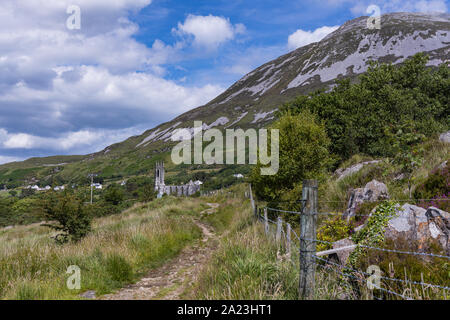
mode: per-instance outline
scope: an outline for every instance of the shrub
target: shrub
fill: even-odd
[[[375,211],[368,220],[364,228],[352,236],[352,240],[357,244],[367,246],[379,246],[385,241],[384,235],[386,226],[388,225],[389,220],[395,216],[395,203],[391,201],[385,201],[378,205]],[[367,249],[362,247],[358,247],[349,255],[349,267],[357,268],[367,253]]]
[[[304,111],[299,114],[295,115],[288,113],[283,116],[279,121],[274,124],[273,129],[279,129],[279,169],[276,175],[261,175],[261,169],[262,165],[259,162],[255,167],[252,173],[251,178],[252,185],[257,196],[262,199],[267,201],[280,199],[284,193],[300,183],[305,179],[312,178],[317,178],[323,175],[330,166],[332,160],[328,151],[328,147],[330,143],[326,133],[324,124],[318,121],[315,115],[308,111]]]
[[[152,183],[147,183],[138,189],[139,199],[140,201],[145,202],[149,202],[155,199],[156,199],[157,193]]]
[[[339,216],[328,219],[322,225],[317,231],[317,240],[329,242],[334,242],[346,238],[350,236],[352,231],[352,226]],[[331,245],[319,242],[317,245],[317,251],[321,251],[331,249]]]
[[[123,189],[119,186],[115,184],[114,184],[110,186],[109,186],[105,192],[103,196],[106,202],[108,202],[114,205],[118,205],[119,204],[123,201],[124,197],[124,193]]]
[[[447,164],[444,168],[440,169],[434,170],[424,183],[418,186],[414,192],[414,199],[430,199],[428,200],[422,201],[418,204],[425,208],[432,206],[437,207],[448,212],[450,207],[449,201],[439,201],[433,199],[447,198],[450,194],[450,178],[449,167],[450,163],[448,161]]]
[[[63,232],[55,236],[55,240],[60,243],[64,243],[68,241],[78,241],[88,234],[91,229],[91,224],[92,218],[82,201],[69,191],[66,191],[62,193],[49,192],[43,200],[42,207],[46,221],[55,221],[57,222],[44,225],[56,230]]]

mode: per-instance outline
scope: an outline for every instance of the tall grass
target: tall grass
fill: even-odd
[[[165,198],[146,205],[136,205],[122,214],[98,219],[94,223],[93,232],[78,243],[72,243],[61,246],[54,243],[49,237],[51,233],[39,226],[20,227],[20,232],[14,229],[6,231],[0,237],[0,299],[79,299],[79,293],[89,290],[95,290],[98,295],[108,293],[138,279],[151,269],[157,267],[178,253],[185,245],[201,237],[201,231],[193,221],[192,215],[203,208],[199,200]],[[66,283],[68,276],[65,271],[71,264],[81,267],[81,290],[68,290]],[[186,214],[171,215],[170,211],[176,208],[185,208]],[[19,237],[11,239],[12,234]]]

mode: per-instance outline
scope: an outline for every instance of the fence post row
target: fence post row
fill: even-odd
[[[291,255],[291,226],[288,222],[286,225],[286,247],[287,255],[290,259]]]
[[[317,180],[304,180],[302,192],[303,200],[303,208],[300,218],[300,266],[299,289],[299,298],[310,300],[314,298],[315,280],[315,273],[316,235],[317,206],[318,184]]]
[[[282,218],[280,217],[278,217],[277,222],[276,236],[276,240],[277,244],[279,244],[281,239],[282,225]]]
[[[264,208],[264,222],[265,232],[267,236],[269,233],[268,217],[267,208]]]

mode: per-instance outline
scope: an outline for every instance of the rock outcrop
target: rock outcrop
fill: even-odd
[[[450,231],[450,215],[449,213],[433,207],[426,209],[410,204],[405,204],[396,210],[396,217],[390,220],[385,231],[385,238],[393,240],[402,238],[413,244],[417,245],[418,252],[425,252],[429,251],[428,245],[432,239],[436,240],[445,249],[446,254],[450,254],[450,245],[449,241]]]
[[[394,217],[390,219],[384,233],[385,239],[396,241],[400,239],[407,241],[413,251],[426,253],[430,253],[430,243],[435,240],[445,250],[444,254],[450,256],[450,213],[444,211],[434,207],[430,207],[426,209],[410,204],[405,204],[402,206],[398,205],[396,209],[396,213]],[[345,266],[349,256],[354,249],[350,248],[348,249],[339,251],[334,253],[339,263]],[[333,243],[333,249],[341,248],[350,246],[354,244],[351,239],[346,238]],[[366,225],[358,227],[359,231]]]
[[[345,266],[350,255],[353,252],[354,248],[346,248],[345,250],[341,250],[336,252],[335,254],[339,263],[344,266]],[[351,239],[347,238],[340,240],[333,243],[332,247],[334,248],[332,249],[337,249],[345,247],[349,247],[355,244]]]
[[[355,215],[355,213],[357,206],[367,201],[377,201],[382,200],[389,199],[389,195],[387,186],[383,183],[376,180],[372,180],[363,188],[359,188],[352,190],[347,207],[346,211],[344,213],[344,217],[349,221],[351,217]]]
[[[441,134],[439,138],[440,141],[446,143],[450,143],[450,131],[448,131],[446,132]]]
[[[378,163],[381,161],[379,160],[374,160],[372,161],[368,161],[359,163],[354,165],[347,168],[341,168],[336,170],[334,174],[338,176],[337,181],[338,181],[346,177],[355,173],[359,172],[364,166]]]

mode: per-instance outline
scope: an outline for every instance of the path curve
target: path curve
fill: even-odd
[[[103,296],[101,299],[108,300],[148,300],[153,299],[176,300],[181,300],[195,282],[201,269],[209,259],[214,249],[217,238],[210,228],[210,227],[199,221],[195,221],[196,224],[202,231],[203,236],[201,241],[185,248],[181,251],[179,255],[157,269],[150,271],[147,277],[143,278],[136,283],[121,289],[115,293]]]

